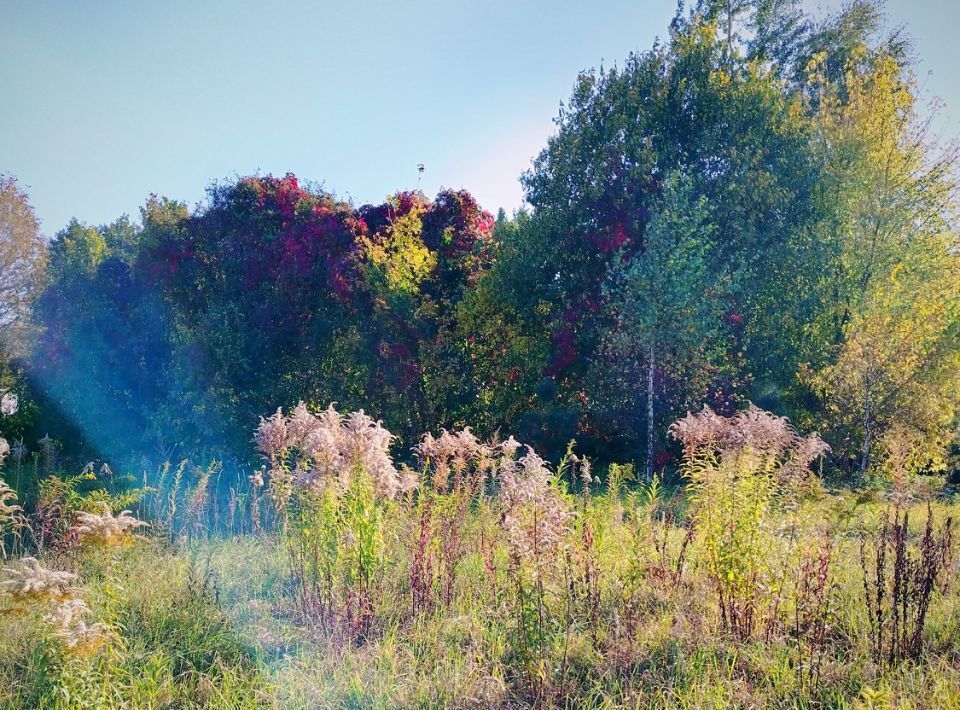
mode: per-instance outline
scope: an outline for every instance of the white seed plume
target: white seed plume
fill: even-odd
[[[44,619],[55,626],[62,628],[67,628],[71,626],[78,620],[90,613],[90,610],[85,602],[79,598],[69,598],[57,605],[53,611],[45,616]]]
[[[17,412],[18,410],[19,403],[17,395],[10,392],[4,392],[0,398],[0,414],[7,416],[11,416]]]
[[[135,518],[130,511],[124,510],[116,517],[107,507],[99,514],[84,512],[79,513],[75,524],[71,527],[69,532],[77,536],[80,542],[92,544],[114,544],[123,540],[136,529],[140,527],[148,526],[148,523]]]
[[[345,416],[339,413],[332,404],[325,410],[315,415],[301,402],[288,416],[278,409],[274,415],[261,421],[253,439],[270,462],[270,493],[278,507],[285,507],[294,487],[323,489],[332,484],[345,488],[355,474],[368,476],[379,496],[392,498],[416,485],[416,479],[399,473],[388,451],[394,435],[361,410]],[[255,486],[261,479],[250,480]]]
[[[110,628],[107,624],[101,623],[87,624],[85,618],[91,611],[82,599],[73,598],[65,600],[56,607],[53,612],[45,616],[45,620],[55,627],[54,636],[70,649],[87,648],[99,645],[108,635]]]
[[[519,556],[535,558],[537,564],[551,561],[560,550],[573,518],[573,511],[554,486],[554,477],[543,460],[528,446],[527,453],[518,460],[502,459],[499,472],[499,495],[503,509],[502,523],[513,551]]]
[[[71,585],[78,575],[65,571],[51,570],[43,567],[37,559],[28,556],[21,558],[17,567],[6,567],[2,570],[9,578],[0,583],[0,590],[17,601],[32,600],[60,599],[73,596],[77,592]]]

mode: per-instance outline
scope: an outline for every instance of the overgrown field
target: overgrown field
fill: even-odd
[[[218,123],[230,115],[226,98],[239,91],[239,115],[279,122],[262,135],[295,136],[292,114],[311,129],[278,156],[240,131],[190,131],[206,141],[244,137],[243,155],[307,166],[326,144],[383,148],[384,164],[348,162],[370,185],[394,184],[388,174],[404,161],[418,166],[416,185],[364,205],[290,173],[239,175],[213,184],[195,205],[161,195],[178,179],[146,198],[137,221],[125,214],[105,225],[75,219],[46,235],[26,191],[0,164],[0,708],[594,707],[960,707],[960,585],[953,522],[960,511],[960,145],[930,93],[917,48],[900,25],[890,25],[881,0],[847,0],[835,11],[812,13],[806,0],[668,0],[677,13],[654,45],[573,77],[552,132],[520,179],[525,204],[512,214],[488,212],[464,186],[424,190],[475,175],[487,189],[536,132],[529,103],[542,93],[518,90],[511,77],[539,84],[555,72],[542,56],[535,65],[508,67],[501,55],[489,81],[472,74],[459,55],[474,48],[486,61],[485,12],[502,12],[503,40],[546,36],[559,50],[583,58],[572,37],[561,37],[562,14],[584,3],[554,3],[535,14],[543,26],[523,27],[502,7],[469,10],[477,21],[443,20],[455,2],[405,14],[429,42],[382,21],[358,26],[366,47],[404,49],[380,77],[357,72],[355,51],[334,62],[261,51],[226,63],[218,44],[225,19],[216,11],[176,42],[143,42],[161,52],[193,40],[217,55],[170,85],[205,88]],[[111,66],[126,66],[115,42],[101,61],[70,56],[98,85],[96,111],[52,112],[18,94],[13,101],[55,134],[25,180],[39,180],[46,164],[57,179],[36,187],[45,209],[61,199],[85,220],[122,205],[110,189],[79,199],[104,176],[122,176],[131,186],[170,177],[176,153],[127,165],[45,158],[66,146],[56,120],[99,115],[105,105],[123,120],[187,118],[202,125],[199,112],[131,105],[128,76],[111,83]],[[353,116],[355,95],[382,97],[387,111],[333,131],[334,115]],[[343,84],[280,92],[274,78],[360,77]],[[174,128],[120,132],[187,151]],[[355,26],[318,2],[310,31]],[[482,141],[432,107],[484,120]],[[283,106],[258,105],[252,87],[283,97]],[[607,7],[583,35],[599,39],[604,18],[620,17]],[[426,124],[403,111],[400,97],[432,114]],[[59,43],[18,53],[27,66]],[[402,60],[408,50],[428,52],[425,64]]]
[[[819,438],[799,436],[786,421],[754,408],[726,418],[707,410],[679,421],[670,430],[684,448],[683,487],[636,480],[630,467],[612,467],[600,476],[571,451],[556,470],[513,440],[480,442],[468,430],[425,437],[416,449],[417,469],[395,465],[389,454],[390,433],[361,413],[311,412],[302,407],[263,421],[256,437],[271,466],[250,476],[250,488],[218,502],[207,475],[166,470],[164,492],[78,495],[79,479],[65,479],[46,489],[46,516],[22,514],[11,497],[3,511],[9,554],[2,580],[0,696],[5,707],[601,707],[850,706],[948,707],[960,704],[958,564],[951,553],[951,523],[960,507],[936,480],[920,481],[892,468],[890,480],[855,492],[827,491],[809,469],[824,452]],[[41,540],[33,528],[43,519],[49,532],[35,562],[21,554]],[[143,495],[136,509],[151,525],[109,511]]]

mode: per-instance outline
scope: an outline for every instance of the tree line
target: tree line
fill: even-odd
[[[0,326],[6,354],[1,379],[23,372],[37,405],[20,413],[22,431],[60,425],[66,444],[130,466],[152,454],[253,460],[249,434],[261,415],[300,402],[368,410],[410,447],[421,431],[473,426],[479,434],[513,433],[556,460],[573,438],[584,453],[604,461],[636,461],[650,474],[673,467],[679,452],[665,436],[668,423],[705,404],[727,414],[752,402],[820,433],[832,448],[828,464],[837,475],[859,480],[896,452],[918,471],[946,471],[957,448],[960,405],[960,251],[956,232],[957,145],[939,141],[917,85],[913,49],[902,31],[885,32],[881,5],[859,0],[835,15],[815,19],[792,0],[705,1],[679,10],[664,41],[610,69],[582,73],[556,119],[556,132],[522,178],[527,208],[494,218],[465,190],[398,192],[382,204],[357,207],[294,177],[252,176],[213,185],[201,207],[151,195],[137,224],[125,217],[99,228],[73,220],[44,246],[25,195],[9,177],[3,183]],[[30,262],[11,268],[9,253]],[[14,272],[24,281],[6,291]]]

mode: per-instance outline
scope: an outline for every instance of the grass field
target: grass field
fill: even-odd
[[[304,615],[286,544],[279,533],[188,539],[173,545],[155,530],[122,546],[69,548],[43,556],[44,566],[75,571],[93,620],[109,625],[105,641],[90,652],[66,649],[51,636],[42,605],[2,615],[1,696],[4,707],[479,707],[545,705],[573,707],[842,707],[950,707],[960,705],[958,654],[960,596],[954,583],[956,564],[951,559],[935,584],[919,656],[894,662],[874,658],[861,557],[861,539],[874,540],[888,504],[867,495],[832,493],[805,501],[799,511],[773,516],[769,528],[776,536],[797,525],[803,545],[781,544],[771,566],[783,587],[764,592],[757,627],[747,635],[723,627],[703,545],[696,535],[686,543],[682,498],[647,490],[591,495],[579,501],[593,531],[588,553],[571,538],[565,560],[543,575],[542,601],[534,577],[511,570],[509,542],[485,538],[498,522],[492,507],[473,508],[463,521],[464,548],[449,597],[440,594],[415,612],[411,603],[411,537],[417,530],[416,504],[397,503],[385,525],[383,565],[374,583],[369,623],[355,633],[346,617],[322,622]],[[824,577],[824,590],[813,612],[798,587]],[[917,504],[911,516],[911,545],[921,537],[926,508]],[[957,503],[938,500],[931,509],[938,522],[958,513]],[[814,615],[823,626],[817,635],[798,627],[797,616]],[[831,554],[825,569],[808,555],[826,540]]]

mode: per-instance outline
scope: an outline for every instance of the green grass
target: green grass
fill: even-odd
[[[958,564],[951,562],[943,591],[934,596],[927,623],[923,654],[919,661],[881,667],[871,662],[859,556],[860,534],[873,531],[883,506],[844,494],[806,502],[800,515],[811,530],[832,520],[838,541],[829,627],[819,678],[810,682],[798,669],[798,644],[785,623],[768,638],[738,639],[721,631],[713,589],[693,540],[683,577],[675,584],[656,572],[658,557],[652,539],[666,535],[668,556],[678,552],[684,530],[661,522],[633,523],[617,502],[602,496],[591,501],[589,513],[598,530],[594,559],[599,575],[599,610],[566,606],[563,583],[549,585],[550,628],[535,659],[518,650],[515,603],[503,543],[496,551],[495,576],[491,580],[476,536],[483,525],[472,519],[453,602],[416,615],[411,612],[408,578],[412,516],[395,515],[388,530],[384,574],[377,590],[374,629],[362,640],[320,628],[297,614],[285,547],[275,534],[189,541],[179,546],[144,539],[127,548],[46,556],[48,566],[76,571],[95,619],[111,624],[115,636],[93,656],[72,654],[52,641],[39,611],[0,617],[0,707],[236,707],[523,707],[540,703],[576,708],[601,707],[960,707],[960,593],[954,580]],[[960,513],[960,504],[939,501],[933,508],[938,519]],[[531,690],[530,677],[541,678],[546,695]]]
[[[230,618],[218,607],[210,582],[199,573],[194,559],[144,542],[126,550],[100,552],[79,560],[53,557],[44,561],[50,566],[72,567],[79,572],[87,603],[99,620],[108,622],[115,631],[110,641],[94,655],[72,653],[45,638],[41,611],[4,615],[1,623],[3,639],[0,661],[0,705],[11,708],[42,707],[72,708],[105,707],[254,707],[269,701],[268,685],[253,645],[240,634]]]

